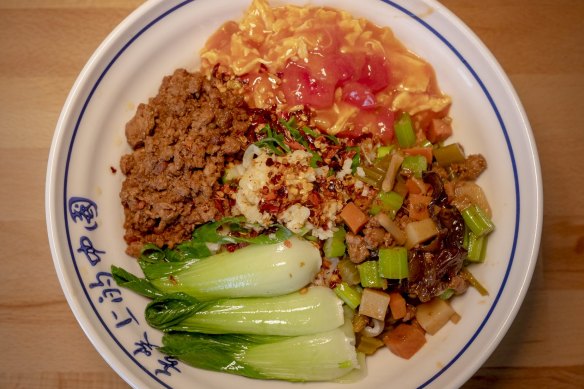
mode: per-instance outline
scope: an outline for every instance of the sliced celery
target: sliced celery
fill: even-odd
[[[427,161],[425,157],[421,155],[410,155],[405,157],[402,163],[401,167],[403,171],[409,172],[418,178],[421,178],[423,172],[427,170]]]
[[[351,309],[355,309],[359,306],[361,299],[361,292],[355,288],[351,287],[347,282],[342,282],[336,286],[334,290],[338,297],[346,303]]]
[[[392,152],[394,148],[394,145],[391,145],[387,146],[380,146],[377,150],[376,155],[377,159],[380,159],[384,157]]]
[[[401,247],[381,248],[379,251],[379,273],[381,277],[389,279],[395,279],[397,280],[407,278],[409,274],[407,248],[399,246]]]
[[[370,213],[373,215],[383,212],[387,214],[393,218],[398,210],[403,206],[404,197],[394,191],[388,192],[380,192],[374,200],[370,208]]]
[[[345,252],[346,248],[345,241],[346,232],[342,226],[340,226],[337,231],[334,232],[332,237],[327,239],[324,244],[323,248],[325,256],[329,258],[338,257],[343,256]]]
[[[464,152],[460,144],[456,143],[434,149],[433,154],[438,164],[442,166],[448,166],[453,163],[459,163],[464,161],[465,157]]]
[[[484,262],[486,255],[486,251],[488,235],[478,236],[471,231],[469,231],[468,238],[468,242],[467,251],[468,249],[467,259],[472,262]]]
[[[416,137],[410,115],[404,111],[394,125],[395,133],[398,140],[399,145],[403,148],[408,148],[413,146],[416,141]]]
[[[378,268],[378,261],[367,261],[357,266],[359,273],[361,281],[361,285],[364,287],[379,288],[385,289],[387,286],[387,280],[381,278]]]
[[[461,213],[465,223],[474,234],[478,236],[486,235],[494,230],[494,224],[486,214],[481,208],[474,204],[461,211]]]

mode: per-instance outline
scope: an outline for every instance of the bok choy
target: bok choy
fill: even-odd
[[[174,263],[156,263],[157,272],[148,272],[148,266],[143,268],[146,276],[154,287],[164,293],[182,292],[201,300],[235,297],[275,296],[294,292],[309,284],[321,267],[321,258],[318,248],[309,242],[295,237],[290,238],[277,244],[251,245],[232,252],[223,252],[203,259],[186,262],[178,266]],[[164,272],[165,266],[173,267],[171,272]]]
[[[292,336],[311,334],[327,331],[341,326],[344,322],[342,302],[330,288],[315,286],[302,291],[281,296],[229,299],[224,299],[202,303],[190,296],[180,293],[170,294],[153,300],[146,309],[146,319],[152,327],[166,331],[200,332],[210,334],[225,334],[229,333]]]
[[[162,341],[163,345],[159,350],[192,366],[204,369],[229,373],[260,379],[276,379],[292,381],[330,381],[341,377],[359,367],[353,337],[341,327],[320,333],[294,337],[250,335],[213,335],[176,332],[165,334]]]

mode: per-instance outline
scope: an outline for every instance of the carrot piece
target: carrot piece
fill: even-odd
[[[415,177],[410,177],[405,181],[405,185],[409,194],[425,194],[428,190],[428,186],[422,180]]]
[[[428,163],[428,164],[432,165],[433,155],[433,148],[431,147],[415,147],[413,148],[403,149],[404,154],[409,155],[420,155],[425,157]]]
[[[407,311],[406,306],[406,302],[404,298],[400,293],[396,292],[392,292],[390,295],[390,300],[389,305],[392,317],[397,320],[401,319],[406,316]]]
[[[344,207],[340,214],[340,216],[353,233],[358,233],[361,228],[368,220],[368,218],[354,203],[350,202]]]
[[[428,206],[432,199],[430,196],[428,196],[417,194],[410,194],[408,197],[408,209],[410,218],[414,220],[419,221],[430,217],[428,210]]]
[[[426,342],[425,334],[423,330],[416,326],[409,324],[402,323],[386,334],[382,340],[392,353],[404,359],[410,359]]]
[[[432,119],[432,120],[428,129],[426,135],[429,141],[433,143],[437,143],[443,141],[452,135],[452,130],[451,123],[443,119]]]

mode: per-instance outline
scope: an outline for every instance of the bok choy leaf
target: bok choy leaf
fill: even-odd
[[[277,379],[291,381],[327,381],[340,378],[359,366],[353,338],[341,328],[319,333],[294,337],[250,335],[214,335],[187,333],[168,333],[163,336],[163,347],[159,348],[160,351],[181,360],[185,363],[198,368],[235,374],[257,379]]]
[[[310,283],[321,267],[321,258],[318,248],[309,242],[292,237],[280,243],[261,245],[251,245],[233,252],[223,252],[201,260],[190,262],[176,270],[157,278],[149,277],[150,281],[156,288],[165,293],[183,292],[201,300],[210,300],[219,298],[273,296],[290,293],[298,290]]]
[[[182,293],[170,294],[152,301],[146,309],[146,320],[152,327],[166,331],[198,332],[212,334],[238,333],[243,334],[293,336],[324,332],[341,326],[344,322],[342,302],[330,288],[317,286],[303,291],[280,296],[215,300],[204,304]]]

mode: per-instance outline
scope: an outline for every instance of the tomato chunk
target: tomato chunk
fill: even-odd
[[[365,57],[365,62],[361,70],[360,76],[357,81],[361,84],[370,88],[372,92],[376,93],[386,88],[389,84],[389,77],[384,58],[378,55],[369,55]]]
[[[284,69],[282,79],[282,90],[286,98],[289,105],[295,105],[304,104],[316,108],[327,108],[332,106],[334,97],[335,85],[325,78],[314,76],[307,67],[301,66],[294,62],[289,62]]]
[[[343,93],[342,97],[343,101],[362,109],[368,110],[372,109],[376,107],[376,101],[374,93],[367,87],[359,83],[355,82],[348,82],[343,88]]]

